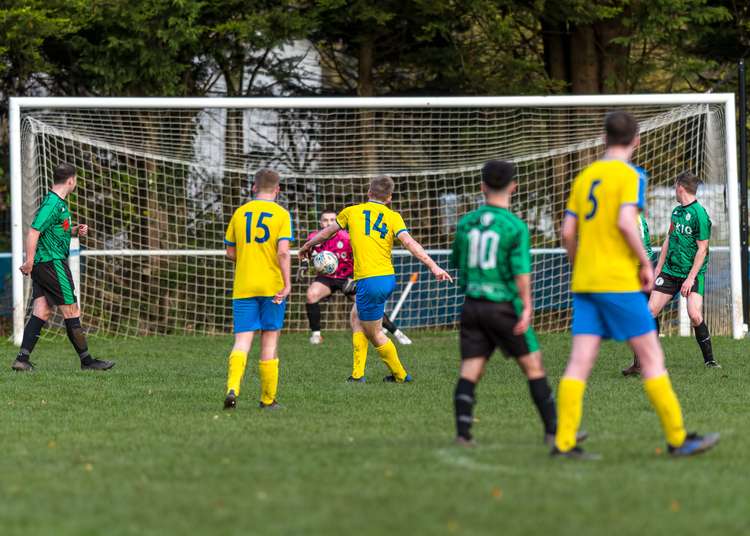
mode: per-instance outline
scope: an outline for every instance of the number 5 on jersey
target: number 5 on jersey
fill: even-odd
[[[591,208],[589,212],[584,216],[587,221],[594,217],[598,209],[598,201],[595,195],[596,188],[600,185],[602,181],[597,179],[592,182],[591,185],[588,196],[588,200],[591,204]]]

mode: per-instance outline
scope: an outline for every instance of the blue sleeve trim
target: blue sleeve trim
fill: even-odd
[[[277,243],[283,240],[292,241],[294,241],[294,237],[280,237],[279,239],[278,237]]]
[[[231,246],[236,246],[236,244],[235,242],[231,242],[225,239],[224,242],[226,245]]]
[[[406,229],[402,229],[395,233],[395,236],[398,237],[398,235],[404,232],[408,232],[409,230],[405,228]]]
[[[620,206],[635,206],[640,209],[642,209],[643,208],[640,202],[625,202],[620,204],[622,205]]]
[[[566,209],[564,212],[565,215],[568,215],[573,217],[577,219],[578,217],[578,216],[575,212]]]

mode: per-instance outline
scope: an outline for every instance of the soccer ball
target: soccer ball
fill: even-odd
[[[323,251],[314,255],[312,260],[314,268],[319,274],[328,275],[335,273],[338,267],[338,259],[335,254],[329,251]]]

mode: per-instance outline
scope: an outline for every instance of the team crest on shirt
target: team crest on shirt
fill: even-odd
[[[344,244],[343,241],[338,241],[336,245],[337,248],[339,249],[343,249]]]
[[[691,218],[691,215],[692,214],[688,213],[685,216],[685,218],[688,222]]]
[[[481,216],[481,224],[484,226],[488,226],[492,224],[494,220],[494,216],[490,213],[486,213]]]

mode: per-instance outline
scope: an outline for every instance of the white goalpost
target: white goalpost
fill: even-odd
[[[713,222],[705,301],[706,318],[712,333],[743,337],[739,205],[734,94],[679,94],[530,97],[288,98],[10,98],[10,115],[14,342],[19,345],[30,302],[30,283],[20,272],[25,234],[60,161],[75,165],[80,184],[69,200],[74,221],[88,224],[92,230],[70,257],[85,322],[91,331],[116,336],[160,334],[221,334],[231,332],[231,263],[224,258],[223,234],[232,211],[250,196],[250,179],[257,168],[272,167],[282,174],[281,204],[291,210],[297,245],[318,226],[319,213],[363,200],[371,177],[385,172],[397,181],[393,205],[403,216],[411,231],[440,264],[447,267],[455,222],[480,203],[479,171],[486,160],[499,157],[517,163],[519,185],[513,208],[529,225],[532,241],[535,325],[539,331],[564,331],[570,323],[569,266],[559,243],[559,225],[573,176],[603,152],[602,121],[606,112],[616,109],[632,112],[640,122],[642,142],[633,159],[650,173],[646,213],[655,247],[663,242],[675,204],[672,182],[681,171],[693,171],[705,182],[697,194]],[[416,261],[399,249],[394,257],[399,286],[386,310],[396,309],[403,328],[455,327],[461,299],[457,286],[435,283]],[[305,330],[304,284],[295,283],[286,319],[289,329]],[[323,329],[343,329],[347,326],[348,302],[336,297],[325,309]],[[665,312],[661,323],[666,333],[686,334],[685,316],[677,305]]]

